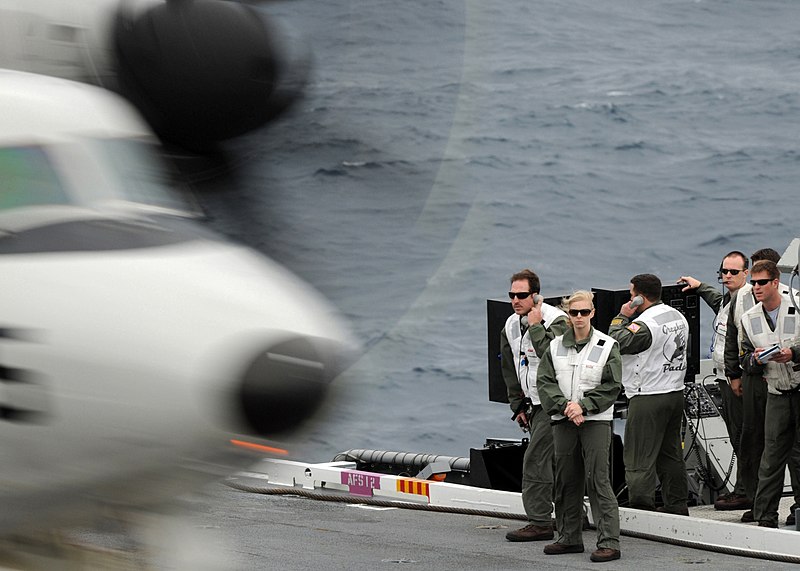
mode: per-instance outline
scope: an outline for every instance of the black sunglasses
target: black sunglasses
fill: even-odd
[[[526,299],[534,292],[508,292],[508,294],[509,298],[513,300],[516,297],[520,299]]]
[[[720,268],[720,274],[729,274],[733,276],[737,275],[744,270],[734,269]]]
[[[754,285],[764,286],[773,281],[773,279],[766,278],[764,279],[751,279],[750,282],[753,286]]]
[[[570,316],[575,317],[579,315],[580,313],[580,315],[585,317],[590,315],[593,310],[591,309],[569,309],[568,312]]]

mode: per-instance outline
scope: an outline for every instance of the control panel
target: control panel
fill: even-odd
[[[685,413],[689,419],[719,417],[722,404],[720,391],[716,383],[703,384],[701,383],[686,383],[684,387]]]

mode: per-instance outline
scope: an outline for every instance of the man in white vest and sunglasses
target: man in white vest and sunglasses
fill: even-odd
[[[748,498],[754,498],[758,487],[758,477],[764,446],[765,436],[764,432],[768,389],[759,370],[752,374],[742,369],[740,361],[740,333],[742,316],[757,303],[751,283],[747,283],[732,294],[730,312],[727,322],[725,356],[726,375],[732,379],[741,378],[743,411],[741,441],[740,448],[737,452],[737,478],[741,474]],[[800,447],[796,447],[789,460],[791,483],[795,499],[786,519],[786,525],[795,526],[795,509],[800,503],[800,479],[797,474],[800,464]],[[772,248],[762,248],[753,253],[750,258],[753,264],[763,260],[768,260],[777,264],[780,259],[780,254]],[[749,508],[741,517],[741,521],[747,523],[755,521],[753,510]],[[789,295],[790,288],[784,284],[780,284],[779,289],[782,295]]]
[[[554,538],[552,522],[553,501],[553,442],[549,416],[543,411],[536,386],[537,371],[540,359],[554,337],[564,333],[569,325],[565,311],[544,303],[540,293],[540,279],[533,271],[526,269],[512,275],[509,295],[514,313],[509,317],[500,333],[501,367],[514,420],[531,436],[523,458],[522,491],[522,501],[529,523],[520,529],[506,533],[507,540],[516,542],[548,540]]]
[[[786,467],[793,450],[800,438],[800,315],[787,296],[781,293],[780,274],[776,264],[772,261],[762,260],[753,265],[750,281],[757,304],[742,315],[740,332],[742,369],[752,375],[761,375],[767,386],[767,399],[764,425],[765,443],[758,474],[758,485],[752,515],[761,527],[778,528],[778,508],[782,492]]]
[[[718,279],[724,288],[722,292],[714,285],[702,282],[691,276],[681,276],[678,282],[686,284],[682,291],[694,289],[715,313],[711,350],[711,354],[722,401],[721,414],[727,429],[731,444],[738,459],[734,489],[729,493],[720,495],[713,504],[716,510],[747,510],[751,508],[757,482],[747,485],[748,472],[745,468],[745,463],[741,461],[742,455],[743,389],[740,371],[734,372],[726,372],[726,335],[732,309],[736,302],[736,293],[747,285],[749,261],[745,254],[739,251],[732,251],[724,256],[718,270]],[[738,364],[738,350],[735,355]]]

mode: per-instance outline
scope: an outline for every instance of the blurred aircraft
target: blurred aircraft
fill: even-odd
[[[192,219],[193,213],[166,184],[169,179],[158,163],[157,140],[133,108],[110,91],[50,77],[0,69],[0,269],[0,539],[35,534],[38,530],[89,520],[110,505],[123,512],[153,506],[239,466],[241,451],[230,443],[242,433],[265,437],[287,435],[311,416],[325,397],[330,381],[344,369],[355,344],[331,307],[311,288],[263,256],[218,237]]]
[[[80,81],[107,88],[121,94],[135,106],[162,140],[194,152],[212,151],[218,143],[260,127],[289,107],[300,95],[308,76],[310,57],[307,49],[249,3],[209,0],[0,0],[0,67]]]

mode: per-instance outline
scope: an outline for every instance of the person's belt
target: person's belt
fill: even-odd
[[[786,395],[794,393],[800,391],[800,384],[799,384],[793,388],[784,390],[782,389],[775,389],[783,395]]]

